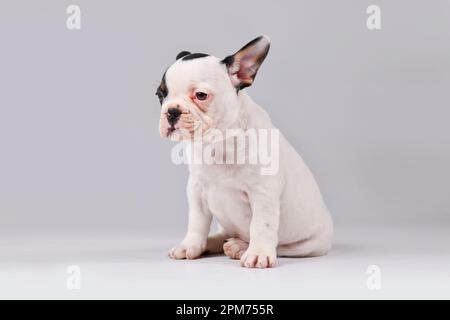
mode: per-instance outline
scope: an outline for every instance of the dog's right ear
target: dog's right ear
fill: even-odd
[[[249,86],[252,84],[259,68],[266,57],[270,48],[270,39],[266,36],[260,36],[247,44],[233,55],[227,57],[222,61],[226,66],[233,85],[239,90]]]
[[[177,60],[184,57],[185,56],[191,54],[190,52],[186,51],[182,51],[176,56],[176,60]]]

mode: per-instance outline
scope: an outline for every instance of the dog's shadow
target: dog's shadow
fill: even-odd
[[[334,244],[332,249],[325,255],[316,257],[282,257],[278,258],[278,266],[281,267],[284,265],[292,265],[302,263],[302,264],[307,263],[329,262],[331,260],[336,260],[334,259],[343,260],[358,255],[363,252],[367,252],[367,248],[351,244],[340,243]]]
[[[143,263],[148,263],[156,261],[160,261],[167,258],[165,250],[161,248],[155,248],[144,246],[140,246],[132,248],[89,248],[81,246],[77,249],[72,248],[68,250],[61,248],[49,251],[42,249],[28,250],[0,252],[0,266],[6,266],[50,264],[77,263],[85,262],[102,263],[120,263],[124,262]],[[348,244],[341,243],[334,245],[331,251],[323,257],[330,258],[345,258],[366,251],[364,248]],[[278,266],[288,265],[308,261],[317,261],[317,257],[280,257]],[[209,254],[209,253],[194,261],[203,261],[207,263],[218,262],[224,258],[230,259],[223,254]]]
[[[352,255],[356,253],[363,252],[367,250],[368,249],[361,246],[360,246],[352,244],[341,243],[337,243],[336,245],[335,243],[329,253],[330,255],[343,256]]]
[[[360,254],[362,252],[367,252],[368,249],[363,247],[351,244],[341,243],[333,245],[333,247],[327,255],[322,256],[322,258],[341,259],[346,258]],[[321,260],[320,257],[279,257],[278,259],[279,261],[278,266],[288,265],[314,261],[316,262]],[[227,256],[223,254],[210,254],[208,253],[201,256],[200,260],[208,261],[211,262],[220,258],[227,258]]]

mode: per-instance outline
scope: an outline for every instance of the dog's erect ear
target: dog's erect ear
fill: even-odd
[[[260,36],[250,42],[233,55],[226,57],[222,62],[226,65],[233,84],[238,90],[250,86],[253,82],[259,68],[263,62],[267,55],[270,47],[270,39],[266,36]]]
[[[176,60],[177,60],[187,55],[191,54],[190,52],[186,51],[182,51],[176,56]]]

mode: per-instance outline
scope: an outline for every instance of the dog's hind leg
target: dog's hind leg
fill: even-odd
[[[308,238],[290,244],[282,245],[277,246],[277,256],[282,257],[312,257],[326,255],[331,248],[331,235],[324,233],[319,233],[321,234],[316,234]]]
[[[223,248],[225,240],[230,237],[222,230],[221,230],[216,233],[212,235],[208,236],[207,241],[205,253],[208,254],[217,254],[224,253],[224,248]]]
[[[223,244],[223,248],[225,255],[226,255],[232,259],[237,259],[238,261],[248,248],[249,244],[246,242],[238,238],[232,238],[225,241],[227,242]]]

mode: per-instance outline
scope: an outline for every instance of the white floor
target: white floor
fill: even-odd
[[[393,298],[450,298],[450,230],[448,226],[434,227],[397,228],[375,227],[338,227],[334,249],[326,257],[301,259],[279,259],[278,268],[263,270],[252,270],[241,268],[238,262],[222,256],[208,257],[193,261],[173,261],[167,258],[166,252],[178,239],[165,237],[113,236],[67,236],[25,237],[3,235],[0,239],[0,298],[39,298],[80,299],[85,298],[168,299],[279,299],[348,298],[372,299]],[[66,282],[75,283],[66,270],[71,265],[79,266],[81,273],[79,290],[69,290]],[[372,265],[379,267],[381,288],[377,290],[368,289],[367,282],[369,277],[376,280],[376,274],[369,275],[366,270]]]

